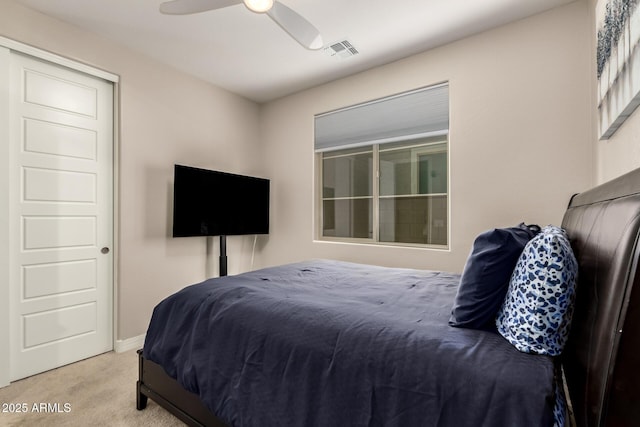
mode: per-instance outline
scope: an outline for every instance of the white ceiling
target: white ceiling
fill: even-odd
[[[265,102],[310,87],[380,65],[568,3],[575,0],[281,0],[319,28],[326,46],[347,39],[360,53],[348,58],[331,57],[324,49],[313,51],[303,48],[267,16],[250,12],[242,4],[194,15],[172,16],[159,14],[158,7],[163,0],[14,0],[38,11],[102,35],[123,45],[257,102]]]

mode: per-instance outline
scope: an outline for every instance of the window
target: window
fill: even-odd
[[[318,239],[358,241],[369,243],[420,245],[443,247],[448,245],[449,192],[448,171],[448,85],[442,85],[430,88],[376,101],[374,112],[370,103],[316,117],[317,179],[318,183],[316,219]],[[427,104],[426,115],[415,114],[414,108],[418,103],[423,114]],[[413,117],[410,121],[402,112],[409,110]],[[334,128],[341,123],[346,124],[347,130]],[[402,129],[398,130],[398,122],[403,122]],[[386,127],[384,120],[392,125]]]
[[[373,151],[372,147],[364,147],[353,150],[341,150],[324,153],[322,160],[322,199],[323,237],[336,237],[373,238]]]

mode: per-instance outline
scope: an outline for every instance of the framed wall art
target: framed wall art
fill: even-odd
[[[600,139],[609,139],[640,104],[640,12],[640,0],[598,0],[596,5],[597,59],[597,96],[599,120],[599,133]]]

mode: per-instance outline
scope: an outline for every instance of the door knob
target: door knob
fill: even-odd
[[[103,254],[107,254],[111,251],[110,250],[108,247],[104,247],[101,249],[101,253]]]

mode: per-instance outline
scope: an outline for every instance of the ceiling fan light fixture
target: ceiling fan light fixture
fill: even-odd
[[[274,0],[243,0],[246,7],[250,10],[257,13],[264,13],[270,10],[273,6]]]

